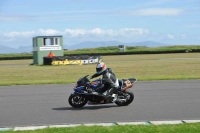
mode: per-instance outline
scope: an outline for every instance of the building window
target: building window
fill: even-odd
[[[50,46],[59,45],[59,38],[43,38],[43,45],[46,46]]]
[[[54,41],[54,45],[59,45],[59,38],[54,38],[55,42]]]
[[[51,45],[51,39],[49,38],[43,38],[43,44],[44,46],[48,46]]]
[[[124,48],[126,46],[122,45],[119,45],[119,48]]]

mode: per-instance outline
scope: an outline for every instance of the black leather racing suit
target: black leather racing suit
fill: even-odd
[[[107,68],[104,72],[100,74],[96,73],[95,74],[91,76],[91,79],[99,76],[102,75],[102,83],[100,84],[99,85],[95,91],[99,93],[102,93],[109,89],[110,89],[106,95],[107,96],[111,94],[113,94],[113,92],[114,92],[118,89],[119,85],[117,77],[116,77],[111,68]]]

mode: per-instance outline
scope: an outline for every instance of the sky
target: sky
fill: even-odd
[[[32,45],[32,38],[36,36],[61,35],[63,36],[64,45],[71,45],[86,41],[109,41],[132,42],[152,41],[175,45],[200,45],[200,0],[0,0],[0,45],[16,48],[20,46],[27,46]]]

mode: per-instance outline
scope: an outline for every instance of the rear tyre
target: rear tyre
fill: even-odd
[[[71,94],[68,99],[69,104],[73,107],[76,108],[80,108],[84,106],[87,102],[87,99],[77,94]]]
[[[133,92],[127,91],[123,92],[122,93],[118,95],[118,98],[115,103],[119,106],[126,106],[130,104],[130,102],[131,104],[134,99],[134,95]]]

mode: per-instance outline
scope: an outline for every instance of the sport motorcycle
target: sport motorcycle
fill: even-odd
[[[119,84],[119,86],[117,90],[111,95],[107,96],[108,92],[109,94],[109,89],[104,92],[101,94],[97,93],[95,90],[98,86],[98,85],[102,83],[102,78],[97,79],[93,81],[90,81],[89,75],[87,75],[77,80],[75,85],[74,88],[74,92],[69,96],[68,101],[71,106],[75,108],[80,108],[84,106],[88,103],[89,104],[103,104],[114,103],[118,105],[119,106],[126,106],[130,104],[134,99],[134,93],[128,89],[132,88],[137,80],[136,78],[131,78],[118,80]]]

